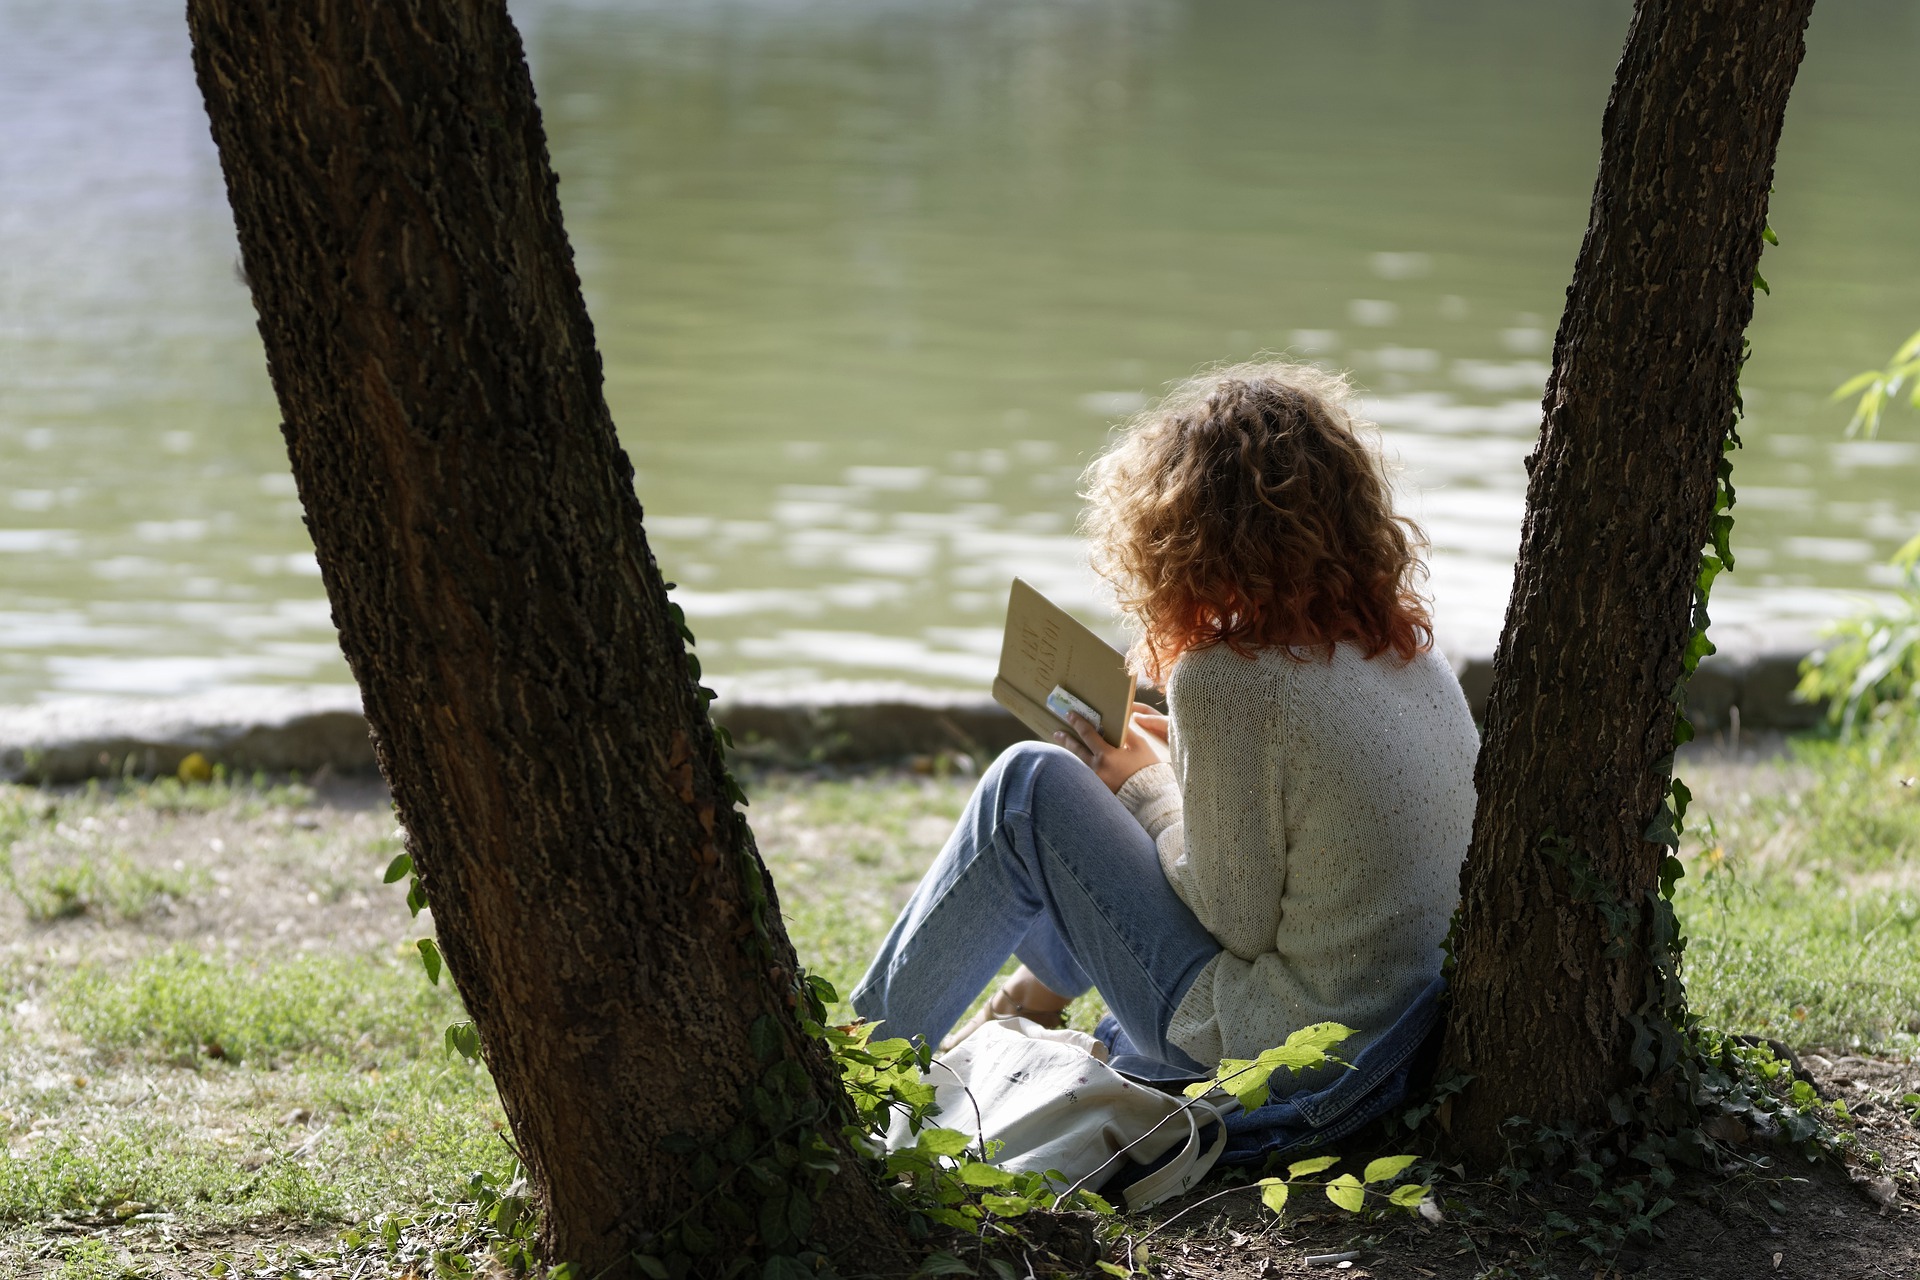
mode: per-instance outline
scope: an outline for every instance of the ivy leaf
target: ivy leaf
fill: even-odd
[[[1410,1154],[1376,1159],[1367,1164],[1361,1179],[1368,1184],[1387,1182],[1396,1178],[1415,1162],[1416,1157]]]
[[[1034,1207],[1032,1200],[1027,1197],[1014,1195],[1005,1195],[988,1192],[981,1197],[981,1203],[984,1208],[1002,1217],[1016,1217],[1024,1214]]]
[[[1674,825],[1674,812],[1663,804],[1647,827],[1642,837],[1649,842],[1677,848],[1679,841]]]
[[[1072,1205],[1090,1210],[1103,1216],[1113,1216],[1115,1212],[1113,1205],[1093,1192],[1082,1189],[1076,1193]]]
[[[1678,881],[1684,877],[1685,871],[1684,866],[1679,859],[1671,854],[1667,854],[1663,859],[1659,876],[1661,897],[1671,899]]]
[[[922,1276],[935,1277],[960,1274],[967,1275],[977,1275],[974,1269],[951,1253],[943,1252],[935,1252],[923,1260],[917,1273]]]
[[[961,1181],[970,1187],[993,1189],[1010,1187],[1016,1182],[1015,1175],[1008,1171],[986,1163],[970,1160],[960,1165],[959,1176]]]
[[[1392,1204],[1399,1207],[1417,1210],[1430,1193],[1431,1187],[1419,1184],[1407,1184],[1394,1189],[1389,1198]]]
[[[1262,1204],[1276,1214],[1282,1214],[1287,1203],[1290,1191],[1288,1184],[1277,1178],[1268,1178],[1260,1181]]]
[[[778,1250],[788,1243],[787,1197],[779,1190],[774,1190],[760,1203],[757,1221],[762,1242],[769,1249]],[[768,1264],[770,1276],[774,1258],[770,1258]]]
[[[808,1266],[792,1256],[776,1255],[767,1259],[762,1272],[762,1280],[815,1280],[814,1272]]]
[[[1248,1111],[1266,1104],[1270,1096],[1269,1081],[1273,1071],[1284,1068],[1296,1074],[1332,1061],[1326,1051],[1354,1034],[1354,1030],[1333,1021],[1309,1025],[1293,1033],[1284,1044],[1264,1051],[1254,1059],[1223,1059],[1214,1078],[1186,1087],[1185,1096],[1198,1097],[1216,1087],[1226,1090]]]
[[[394,883],[413,872],[413,861],[409,853],[402,852],[391,861],[384,875],[383,883],[388,884]]]
[[[959,1209],[922,1209],[922,1213],[942,1226],[952,1226],[956,1232],[967,1232],[975,1235],[979,1230],[979,1210],[971,1205],[965,1205]]]
[[[930,1127],[921,1131],[917,1139],[916,1148],[929,1154],[950,1157],[959,1155],[972,1145],[973,1140],[969,1135],[953,1129]]]
[[[1105,1260],[1101,1260],[1096,1263],[1099,1269],[1110,1275],[1117,1277],[1121,1280],[1125,1280],[1134,1274],[1126,1268],[1117,1264]]]
[[[782,1038],[778,1024],[771,1013],[761,1013],[749,1027],[749,1041],[751,1050],[758,1061],[763,1063],[771,1061],[780,1051]]]
[[[450,1025],[444,1031],[444,1042],[447,1052],[456,1052],[467,1060],[476,1062],[480,1060],[480,1042],[475,1025],[471,1020]]]
[[[649,1255],[635,1254],[633,1260],[636,1266],[652,1280],[668,1280],[668,1272],[666,1267],[659,1259]]]
[[[1358,1212],[1363,1205],[1365,1193],[1362,1184],[1352,1174],[1344,1174],[1327,1184],[1325,1192],[1329,1200],[1339,1208],[1352,1212]]]
[[[717,1246],[718,1242],[713,1232],[697,1221],[688,1220],[683,1222],[679,1228],[680,1243],[687,1253],[697,1257],[711,1254]]]
[[[796,1242],[805,1241],[812,1226],[814,1210],[810,1198],[796,1190],[790,1193],[787,1200],[788,1229]]]
[[[1296,1162],[1288,1166],[1288,1177],[1293,1178],[1305,1176],[1322,1171],[1338,1163],[1340,1158],[1336,1156],[1320,1156]]]
[[[435,941],[429,938],[422,938],[417,941],[416,946],[420,954],[423,965],[430,982],[435,985],[439,984],[443,961],[441,954]]]
[[[421,910],[427,907],[428,903],[424,888],[419,877],[415,875],[410,884],[406,902],[413,917],[417,917]]]

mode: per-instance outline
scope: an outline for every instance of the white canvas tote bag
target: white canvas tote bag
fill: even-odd
[[[1001,1144],[993,1163],[1013,1171],[1055,1173],[1060,1191],[1079,1183],[1094,1191],[1117,1176],[1124,1183],[1119,1197],[1131,1212],[1185,1192],[1216,1163],[1228,1140],[1222,1114],[1210,1103],[1170,1095],[1122,1076],[1092,1053],[1099,1042],[1081,1032],[1046,1029],[1022,1017],[991,1020],[952,1049],[935,1058],[925,1080],[937,1090],[933,1123]],[[890,1150],[913,1145],[904,1117],[896,1117],[886,1143]],[[1127,1175],[1178,1148],[1176,1155],[1161,1168],[1127,1183]],[[1203,1142],[1203,1130],[1213,1128],[1212,1142]]]

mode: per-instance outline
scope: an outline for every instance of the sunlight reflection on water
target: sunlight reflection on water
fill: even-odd
[[[1073,531],[1079,473],[1115,423],[1202,363],[1271,349],[1352,369],[1395,462],[1401,505],[1428,528],[1442,640],[1457,653],[1489,650],[1504,609],[1557,305],[1587,211],[1595,132],[1628,10],[1615,0],[1536,6],[1478,0],[1431,11],[1381,2],[896,0],[531,0],[515,5],[533,58],[574,243],[656,552],[687,610],[712,682],[730,691],[846,690],[862,679],[979,692],[990,675],[1008,580],[1016,573],[1116,636]],[[153,0],[0,0],[0,701],[346,680],[287,467],[176,4]],[[1920,526],[1909,422],[1881,441],[1844,441],[1826,390],[1912,330],[1920,170],[1888,165],[1920,110],[1920,17],[1880,0],[1829,0],[1815,26],[1776,180],[1773,294],[1757,312],[1740,482],[1740,570],[1715,591],[1722,643],[1789,642],[1887,580],[1884,556]]]

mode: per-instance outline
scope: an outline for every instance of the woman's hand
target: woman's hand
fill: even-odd
[[[1168,760],[1167,735],[1167,718],[1144,704],[1136,703],[1121,746],[1115,747],[1105,741],[1092,723],[1076,713],[1070,713],[1068,719],[1073,732],[1055,732],[1054,741],[1082,759],[1111,790],[1117,793],[1128,779],[1141,769]]]

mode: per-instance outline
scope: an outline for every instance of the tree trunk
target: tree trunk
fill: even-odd
[[[898,1236],[876,1190],[838,1138],[847,1107],[829,1060],[795,1020],[795,962],[745,820],[736,812],[707,712],[644,534],[629,462],[618,446],[519,37],[500,0],[190,0],[194,59],[227,182],[296,480],[333,610],[453,978],[472,1016],[542,1212],[547,1252],[597,1277],[633,1274],[633,1251],[690,1253],[696,1273],[826,1240],[868,1269],[896,1255]],[[840,1174],[823,1179],[786,1155],[809,1130],[824,1133]],[[745,1157],[777,1151],[781,1170],[770,1185],[730,1177]]]
[[[1813,0],[1639,0],[1604,119],[1600,174],[1556,343],[1539,447],[1530,460],[1529,506],[1477,764],[1478,809],[1467,867],[1444,1063],[1475,1078],[1453,1108],[1452,1133],[1470,1156],[1498,1158],[1504,1118],[1600,1127],[1659,1092],[1679,1050],[1671,1029],[1678,979],[1665,959],[1658,882],[1667,847],[1648,836],[1664,808],[1698,572],[1715,508],[1717,472],[1731,425],[1776,147]]]

